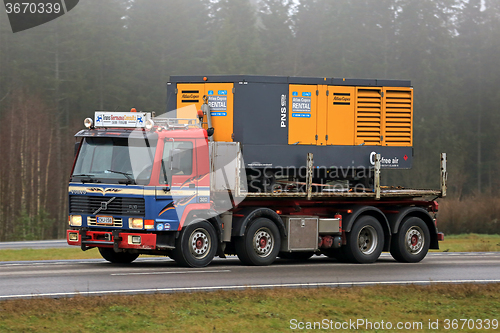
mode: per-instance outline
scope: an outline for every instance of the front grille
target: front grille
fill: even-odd
[[[107,209],[101,209],[98,213],[98,215],[115,215],[138,216],[145,217],[145,203],[144,198],[116,197],[109,204],[105,205],[112,197],[96,196],[84,196],[72,195],[69,200],[70,214],[86,214],[93,215],[97,210],[103,206]]]

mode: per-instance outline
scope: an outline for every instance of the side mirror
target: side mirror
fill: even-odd
[[[214,128],[212,127],[207,129],[207,133],[208,137],[209,137],[213,136],[214,132]]]

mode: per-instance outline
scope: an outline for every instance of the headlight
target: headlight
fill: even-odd
[[[69,221],[69,225],[72,226],[81,226],[82,224],[82,216],[78,215],[70,215]]]
[[[143,219],[141,218],[129,218],[129,228],[134,229],[143,229]]]

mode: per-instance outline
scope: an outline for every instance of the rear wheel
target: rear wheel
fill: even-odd
[[[275,261],[280,248],[281,242],[278,228],[272,221],[266,218],[258,218],[250,223],[243,237],[238,237],[235,241],[235,248],[237,256],[243,264],[250,265],[261,266],[268,265]]]
[[[346,246],[343,251],[350,262],[360,263],[373,263],[378,259],[383,249],[384,239],[384,235],[382,227],[377,219],[371,216],[362,216],[356,220],[350,232],[346,234]]]
[[[127,264],[133,262],[140,255],[126,252],[116,252],[111,248],[106,248],[98,247],[99,251],[102,257],[106,260],[112,263]]]
[[[199,222],[193,223],[184,228],[176,242],[176,247],[172,250],[171,257],[180,265],[188,267],[206,267],[213,259],[217,249],[217,237],[214,227],[208,221],[201,221]]]
[[[421,261],[427,254],[430,244],[430,233],[428,228],[424,221],[417,217],[409,217],[405,219],[400,227],[398,233],[393,238],[390,251],[392,256],[398,261],[412,263]]]

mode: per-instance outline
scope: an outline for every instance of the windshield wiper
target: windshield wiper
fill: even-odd
[[[88,181],[87,179],[82,179],[81,182],[84,183],[101,183],[101,181],[95,178],[93,174],[73,174],[71,178],[71,181],[73,181],[73,177],[88,177]]]
[[[135,180],[132,178],[130,173],[123,172],[119,171],[111,170],[107,170],[104,172],[108,172],[120,174],[125,176],[128,180],[128,182],[126,183],[136,184]]]

